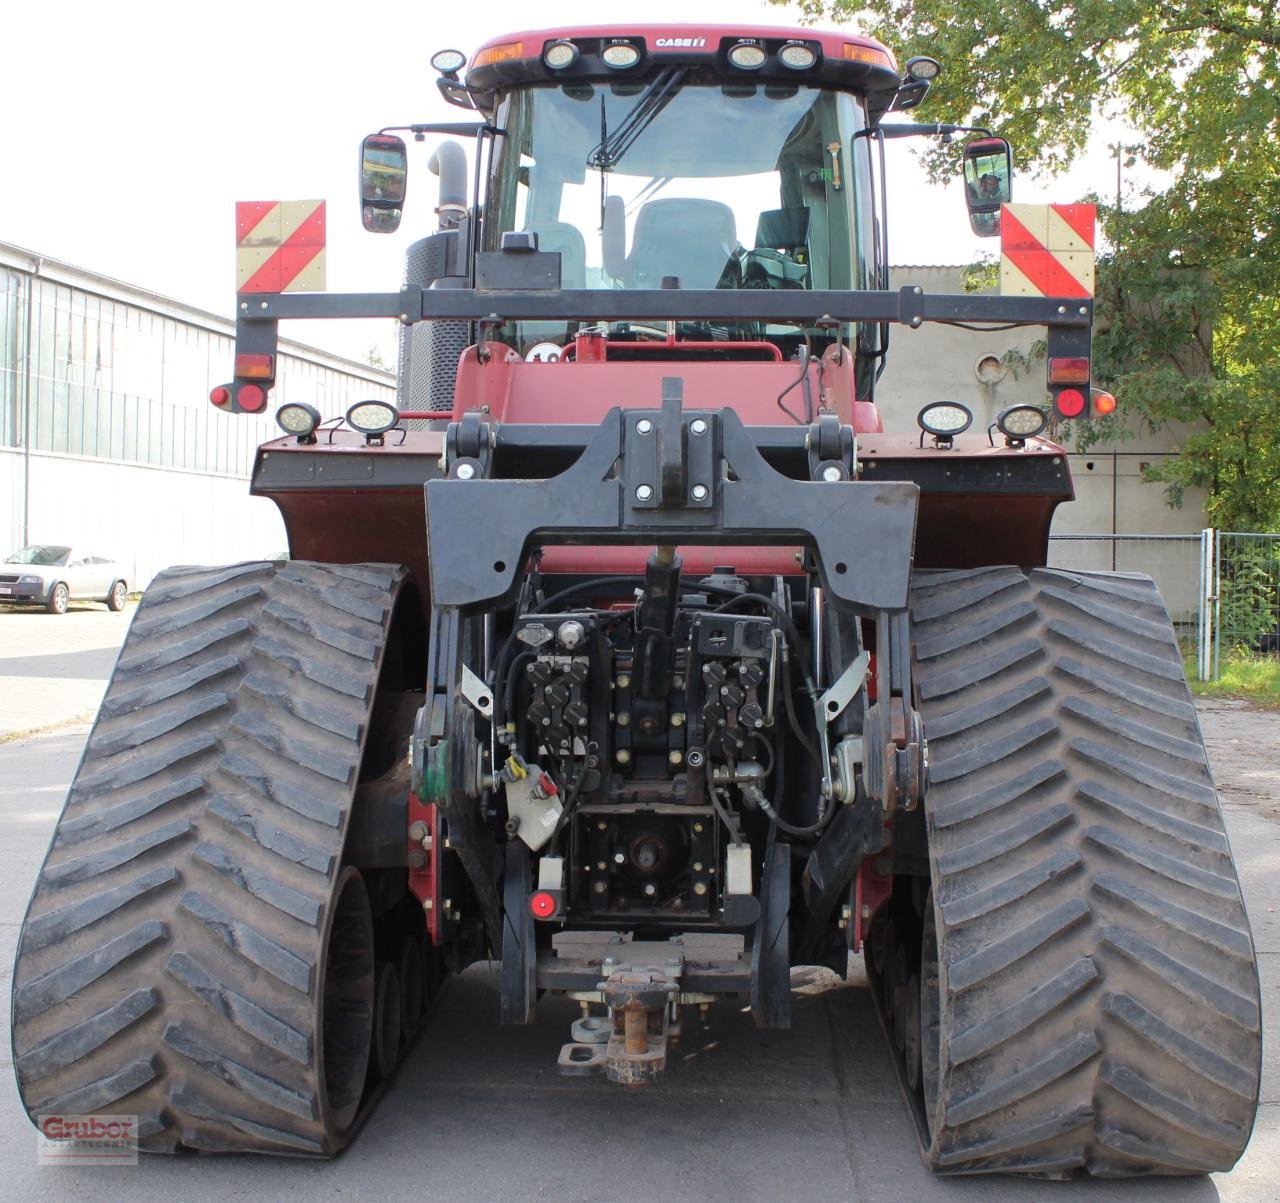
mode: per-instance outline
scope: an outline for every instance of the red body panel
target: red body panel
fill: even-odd
[[[477,49],[471,63],[488,48],[522,43],[522,57],[539,58],[548,43],[563,39],[628,38],[643,39],[647,52],[656,56],[665,53],[688,53],[691,41],[705,39],[705,49],[715,50],[723,38],[794,39],[820,43],[824,57],[843,59],[845,44],[851,44],[884,52],[896,70],[896,61],[891,51],[875,39],[855,34],[794,27],[670,23],[661,25],[647,24],[625,25],[589,25],[538,30],[502,35],[491,39]]]
[[[454,418],[476,408],[485,409],[496,421],[528,423],[595,423],[610,407],[660,408],[662,376],[678,375],[684,380],[684,407],[691,410],[733,408],[747,425],[781,425],[793,420],[779,407],[778,398],[790,388],[783,401],[795,414],[803,411],[803,390],[796,385],[800,375],[795,364],[753,361],[678,362],[584,361],[526,362],[512,348],[491,342],[486,348],[489,358],[482,363],[474,346],[461,356],[456,379]],[[877,433],[883,429],[874,404],[853,401],[852,357],[846,349],[841,355],[829,353],[808,369],[813,406],[828,409],[861,434]],[[733,343],[722,344],[731,353]]]

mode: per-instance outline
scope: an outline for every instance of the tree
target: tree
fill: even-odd
[[[1132,158],[1161,173],[1165,187],[1147,190],[1135,212],[1102,205],[1102,229],[1111,250],[1100,259],[1095,373],[1148,428],[1173,431],[1179,452],[1152,475],[1165,481],[1173,504],[1189,484],[1208,487],[1210,520],[1237,529],[1280,529],[1280,155],[1280,23],[1275,4],[1228,0],[921,0],[800,0],[805,17],[852,22],[892,46],[901,58],[928,53],[945,64],[929,103],[934,113],[994,128],[1012,140],[1025,168],[1048,174],[1065,167],[1086,145],[1095,117],[1120,115],[1137,133]],[[926,156],[934,175],[953,170],[953,152],[942,146]],[[1113,421],[1076,434],[1087,442],[1116,433]]]

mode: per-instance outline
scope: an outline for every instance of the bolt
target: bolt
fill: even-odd
[[[623,673],[618,676],[616,684],[618,688],[625,689],[630,687],[631,683],[631,677],[627,674]]]
[[[607,870],[607,862],[603,861],[599,861],[597,864],[597,870],[603,872]]]
[[[681,690],[685,688],[685,680],[683,676],[676,675],[673,679],[673,688],[676,690]]]
[[[687,762],[691,768],[696,768],[701,767],[704,762],[704,755],[699,749],[693,749],[688,753]],[[695,830],[700,830],[700,828],[695,828]]]
[[[700,862],[694,862],[693,867],[694,872],[701,872],[703,868],[703,864],[699,861]]]
[[[694,501],[702,501],[706,499],[708,495],[708,490],[706,486],[702,484],[696,484],[691,490],[691,495]]]
[[[616,717],[616,722],[619,727],[627,727],[630,722],[630,717],[628,712],[619,712]]]
[[[608,886],[603,881],[599,881],[594,884],[593,890],[597,894],[605,894]]]
[[[703,831],[703,824],[699,822],[693,825],[693,830],[695,834],[701,834]]]
[[[704,896],[707,892],[707,885],[701,881],[694,884],[694,893],[699,896]]]
[[[651,486],[647,484],[642,484],[636,487],[635,494],[637,499],[642,502],[647,502],[653,497],[653,490]]]
[[[461,463],[457,466],[455,475],[458,479],[467,480],[472,479],[475,475],[475,470],[474,465],[467,463]]]
[[[408,853],[408,864],[411,869],[418,870],[425,868],[427,861],[427,854],[419,847],[410,849]]]
[[[672,766],[677,766],[683,762],[683,754],[678,750],[672,750],[669,754],[669,761]]]
[[[838,926],[841,930],[845,929],[848,925],[852,917],[852,912],[850,906],[844,905],[841,909],[841,914]]]
[[[597,824],[597,829],[601,831],[607,831],[608,825],[606,821],[601,820]]]
[[[428,828],[425,822],[421,820],[417,820],[410,825],[408,834],[411,841],[415,843],[421,843],[428,833]]]
[[[428,899],[424,899],[422,904],[424,911],[431,911],[433,908],[433,900],[429,898]]]
[[[690,430],[692,434],[699,436],[705,434],[708,428],[705,420],[701,419],[696,419],[690,423]]]
[[[651,882],[645,884],[643,888],[643,893],[650,898],[656,895],[657,889],[656,885]]]
[[[670,723],[672,727],[678,728],[684,725],[686,715],[682,713],[677,712],[670,715]]]
[[[264,301],[260,303],[260,310],[265,311],[269,308],[268,302]]]
[[[609,954],[602,959],[602,969],[606,975],[617,969],[619,965],[619,961],[617,957]]]
[[[625,749],[619,749],[616,753],[615,759],[619,764],[623,765],[630,764],[631,756],[629,751]]]
[[[621,865],[626,863],[626,854],[620,851],[614,854],[613,859],[616,864]]]
[[[833,465],[830,465],[823,469],[822,477],[825,482],[831,483],[836,482],[842,479],[842,474],[839,468]]]

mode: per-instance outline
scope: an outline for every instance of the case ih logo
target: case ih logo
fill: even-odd
[[[706,37],[660,37],[655,39],[655,48],[700,48],[706,45]]]
[[[124,1164],[136,1165],[138,1160],[138,1121],[135,1115],[69,1115],[54,1114],[39,1116],[37,1123],[39,1134],[38,1164],[88,1164],[101,1165]]]

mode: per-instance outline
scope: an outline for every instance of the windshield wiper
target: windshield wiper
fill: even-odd
[[[657,76],[639,97],[612,134],[608,131],[605,94],[601,94],[601,142],[587,155],[587,166],[604,171],[615,166],[649,125],[671,100],[683,82],[688,68],[669,68]]]

